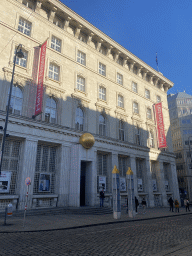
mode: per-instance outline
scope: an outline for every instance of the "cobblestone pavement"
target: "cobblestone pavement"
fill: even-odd
[[[100,256],[149,256],[164,256],[169,255],[192,256],[192,214],[186,215],[178,215],[162,218],[143,220],[140,221],[115,223],[110,224],[62,230],[50,230],[44,231],[40,230],[36,232],[23,232],[1,233],[0,236],[1,241],[0,246],[0,255],[30,255],[34,256],[39,255],[48,255],[53,256],[60,255],[87,256],[91,255]]]

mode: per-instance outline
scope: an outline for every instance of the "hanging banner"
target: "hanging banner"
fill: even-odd
[[[156,104],[155,103],[154,109],[155,107],[155,113],[157,129],[158,139],[158,147],[161,148],[165,148],[167,147],[165,134],[164,129],[163,115],[162,110],[162,104],[161,102]]]
[[[42,111],[42,107],[43,91],[43,80],[44,76],[45,62],[46,52],[47,40],[41,47],[40,59],[39,68],[38,80],[37,89],[36,99],[35,112],[35,116],[39,115]]]

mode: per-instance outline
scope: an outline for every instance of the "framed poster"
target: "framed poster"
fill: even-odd
[[[120,176],[120,191],[126,191],[126,179],[125,178],[121,178]]]
[[[39,192],[50,192],[51,174],[50,176],[50,174],[40,173],[39,180]]]
[[[138,191],[143,191],[143,188],[142,179],[137,179],[138,187]]]
[[[1,172],[0,181],[0,193],[9,193],[10,188],[11,176],[11,172],[3,171]]]
[[[99,176],[99,190],[100,192],[103,188],[104,192],[106,189],[106,176]]]
[[[165,182],[165,190],[168,191],[169,191],[169,184],[168,180],[163,181]]]
[[[152,180],[153,191],[157,191],[157,184],[155,179]]]

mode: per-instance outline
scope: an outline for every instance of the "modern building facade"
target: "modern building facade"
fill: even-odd
[[[24,54],[24,58],[16,60],[16,66],[7,133],[10,135],[6,140],[2,174],[0,186],[0,208],[2,211],[10,200],[16,209],[24,209],[26,191],[25,178],[30,177],[32,182],[29,188],[29,198],[28,204],[30,208],[65,206],[94,206],[99,204],[99,192],[102,186],[105,190],[105,205],[111,206],[112,200],[112,170],[116,164],[120,173],[121,195],[121,204],[125,203],[127,195],[126,172],[130,166],[134,174],[135,195],[141,200],[145,198],[149,207],[167,205],[167,199],[171,196],[178,199],[179,195],[175,163],[170,132],[170,123],[167,102],[167,90],[173,86],[172,82],[131,53],[63,4],[57,0],[43,0],[39,1],[19,0],[3,0],[0,4],[0,31],[1,36],[0,47],[1,52],[0,67],[0,125],[4,126],[7,102],[12,72],[14,53],[17,46],[21,43]],[[44,82],[43,113],[34,119],[36,93],[37,89],[33,82],[34,48],[40,45],[47,40]],[[162,107],[165,131],[168,146],[166,150],[158,150],[156,128],[153,111],[153,105],[158,102],[162,102]],[[80,144],[79,139],[85,133],[89,133],[95,138],[95,143],[90,149],[86,149]]]
[[[180,192],[180,196],[183,198],[188,196],[191,202],[192,198],[192,166],[191,157],[192,151],[191,153],[192,137],[192,96],[184,92],[180,92],[174,95],[172,94],[168,95],[168,102],[170,117],[171,130],[173,146],[173,150],[176,156],[176,166],[178,178]]]

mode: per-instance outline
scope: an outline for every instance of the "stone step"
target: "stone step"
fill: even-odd
[[[101,207],[103,208],[97,207],[58,207],[54,208],[47,208],[33,209],[27,210],[26,214],[27,216],[44,215],[57,215],[61,214],[88,215],[99,215],[112,214],[113,212],[112,208],[106,207]],[[13,216],[18,217],[20,217],[24,215],[24,210],[18,210],[20,211],[15,211],[13,212]],[[3,217],[4,215],[3,211],[2,213],[1,211],[0,216]]]

